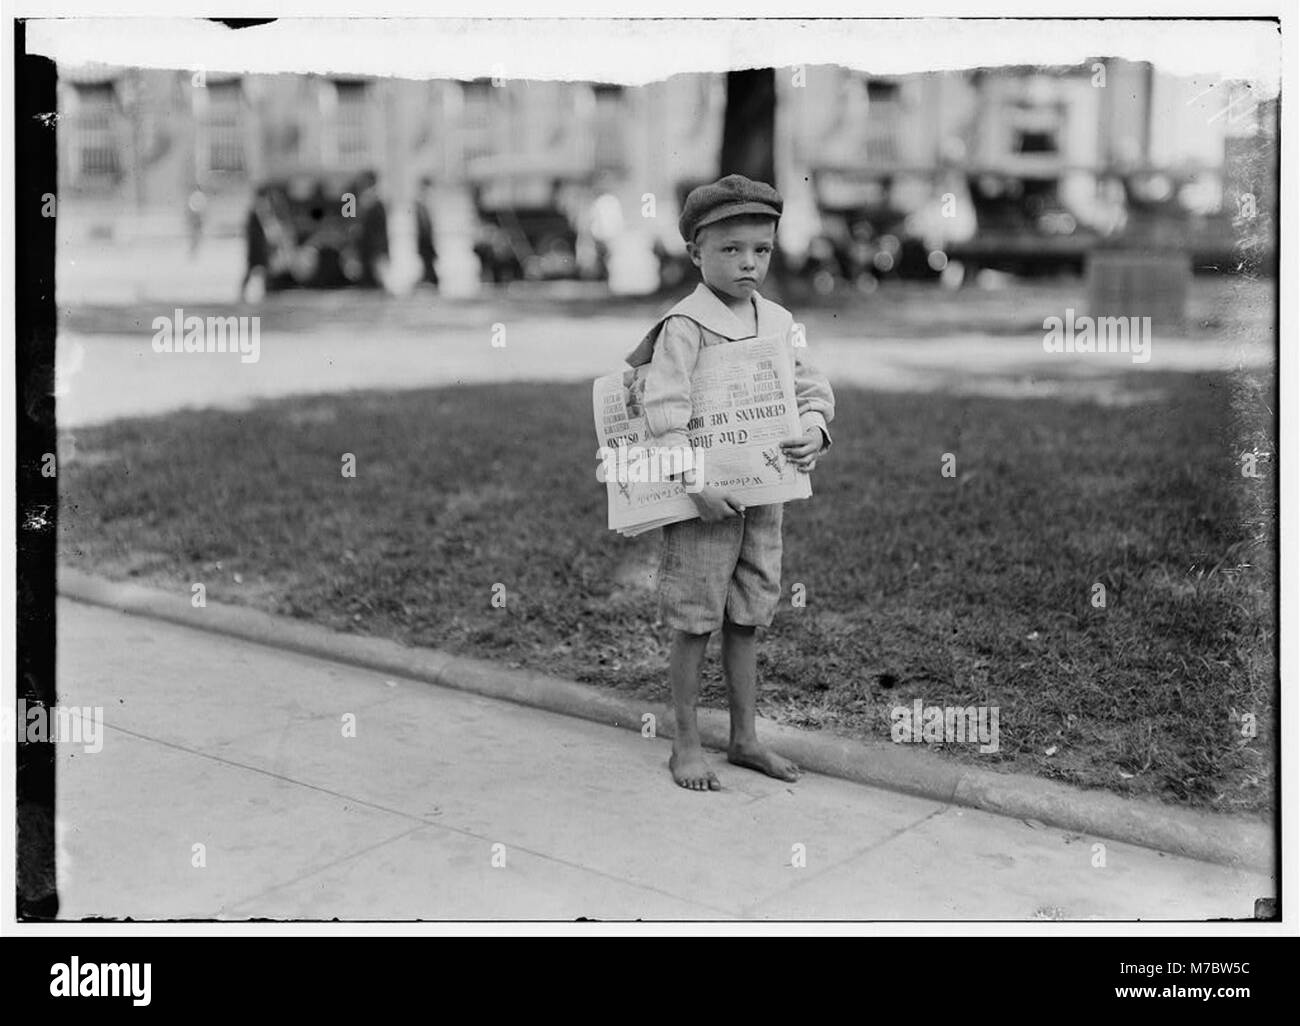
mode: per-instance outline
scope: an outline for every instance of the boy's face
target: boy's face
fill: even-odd
[[[775,224],[771,218],[743,218],[737,217],[700,228],[694,242],[688,245],[688,252],[694,264],[700,269],[704,282],[717,291],[739,300],[748,300],[767,274],[775,240]]]

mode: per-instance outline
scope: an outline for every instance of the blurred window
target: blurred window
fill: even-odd
[[[1027,131],[1021,130],[1016,133],[1015,144],[1015,152],[1020,154],[1057,153],[1058,149],[1057,139],[1054,133],[1046,131]]]
[[[496,151],[493,142],[493,122],[496,111],[496,94],[498,87],[494,87],[490,79],[485,78],[466,82],[462,85],[463,103],[460,131],[462,160],[466,165],[478,158],[489,157]]]
[[[335,79],[334,84],[336,94],[335,123],[337,154],[340,163],[350,165],[365,161],[370,155],[369,124],[369,108],[370,98],[369,83],[363,80]]]
[[[212,171],[242,173],[245,169],[243,129],[243,91],[241,79],[211,82],[207,86],[207,103],[206,117],[208,140],[208,169]]]
[[[595,105],[594,132],[595,139],[594,158],[596,170],[622,170],[625,164],[624,145],[624,129],[626,121],[626,112],[624,108],[624,91],[622,86],[598,84],[594,86]]]
[[[74,122],[74,144],[76,167],[81,176],[92,178],[119,176],[121,169],[116,127],[117,103],[116,91],[113,82],[74,83],[77,107]]]
[[[900,84],[895,81],[868,78],[865,83],[868,100],[865,138],[866,158],[868,165],[877,166],[897,163],[900,158],[900,134],[902,119],[901,94]]]

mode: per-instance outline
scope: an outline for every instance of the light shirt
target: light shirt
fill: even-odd
[[[755,334],[703,283],[665,314],[626,358],[633,368],[649,363],[643,400],[647,429],[656,445],[669,447],[689,445],[686,427],[691,417],[691,375],[702,347],[755,338],[777,336],[788,338],[794,326],[793,316],[786,308],[753,293],[758,330]],[[799,358],[798,347],[794,347],[794,384],[800,427],[804,433],[815,426],[823,433],[824,449],[833,444],[827,426],[834,416],[834,394],[825,376]]]

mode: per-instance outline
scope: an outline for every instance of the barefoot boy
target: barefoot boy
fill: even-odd
[[[785,780],[797,780],[799,768],[759,743],[755,728],[756,678],[755,627],[770,626],[780,595],[783,508],[781,504],[748,507],[726,491],[706,487],[689,492],[700,518],[665,526],[660,568],[660,616],[674,631],[669,669],[677,730],[669,766],[677,784],[692,790],[717,790],[721,785],[704,758],[695,715],[701,670],[710,633],[722,629],[722,662],[729,695],[731,723],[728,761]],[[772,335],[788,336],[794,322],[791,313],[756,292],[767,272],[784,201],[772,186],[734,174],[689,193],[678,225],[704,281],[651,330],[627,360],[633,367],[648,363],[644,401],[647,426],[657,446],[689,445],[686,429],[691,416],[691,375],[701,347]],[[834,397],[826,378],[797,359],[794,363],[796,395],[802,436],[782,441],[784,454],[802,472],[812,472],[820,453],[832,444],[826,425],[834,416]]]

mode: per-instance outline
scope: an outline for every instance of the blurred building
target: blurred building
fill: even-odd
[[[61,194],[77,209],[109,220],[119,213],[173,220],[196,186],[211,194],[219,211],[226,196],[244,203],[253,182],[304,169],[375,170],[391,198],[399,204],[409,199],[419,178],[427,173],[441,186],[463,186],[470,178],[533,168],[579,180],[636,178],[639,192],[656,192],[677,175],[711,175],[721,131],[723,88],[713,76],[687,76],[637,89],[588,83],[411,81],[306,75],[225,75],[132,69],[60,70],[59,162]],[[240,217],[232,216],[226,226],[236,228]]]
[[[1219,260],[1240,195],[1251,193],[1261,211],[1276,210],[1276,100],[1257,103],[1244,84],[1183,78],[1162,73],[1146,63],[1101,59],[1077,66],[1058,68],[1020,67],[875,78],[843,69],[809,68],[802,81],[778,74],[778,117],[784,126],[778,162],[796,217],[783,241],[793,248],[837,220],[870,222],[918,240],[925,256],[956,256],[990,264],[1077,263],[1098,241],[1121,232],[1185,249],[1202,259]],[[1250,183],[1241,179],[1245,167],[1255,169]]]
[[[597,220],[610,231],[638,231],[674,248],[677,202],[685,185],[716,176],[726,96],[723,75],[684,75],[639,88],[571,82],[416,81],[313,75],[198,75],[189,71],[60,68],[59,168],[62,204],[76,230],[103,236],[181,235],[196,190],[202,190],[205,232],[238,233],[254,182],[303,169],[376,171],[392,212],[409,212],[422,176],[432,177],[439,231],[464,234],[475,214],[468,187],[476,184],[523,203],[542,179],[571,183],[587,198],[607,197]],[[1271,209],[1276,199],[1274,106],[1261,105],[1232,85],[1173,78],[1141,63],[1101,60],[1070,69],[1019,68],[874,77],[834,67],[777,70],[777,184],[788,197],[782,245],[799,255],[838,217],[851,238],[857,210],[888,230],[924,239],[922,248],[1005,245],[1029,232],[1031,248],[1119,230],[1134,205],[1157,208],[1166,200],[1203,219],[1230,211],[1233,169],[1249,168],[1258,205]]]

